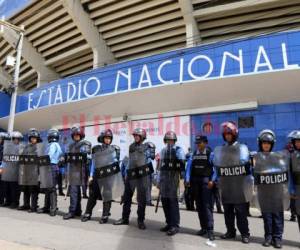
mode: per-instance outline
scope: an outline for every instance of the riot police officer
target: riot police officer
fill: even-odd
[[[19,204],[20,189],[18,184],[19,166],[19,155],[23,148],[20,144],[23,139],[23,135],[17,131],[15,131],[10,134],[11,140],[6,140],[4,144],[3,159],[3,165],[2,180],[4,185],[5,197],[5,201],[4,206],[10,206],[10,208],[17,208]]]
[[[63,216],[63,220],[68,220],[77,216],[81,216],[81,190],[80,188],[85,178],[84,174],[86,173],[86,169],[88,164],[88,156],[91,152],[91,143],[85,140],[84,141],[85,136],[84,129],[78,126],[76,126],[71,129],[71,137],[73,141],[69,146],[68,151],[65,156],[66,160],[68,164],[68,179],[70,190],[70,201],[69,212]]]
[[[248,203],[252,198],[253,182],[253,178],[251,174],[250,163],[250,158],[249,151],[246,145],[241,144],[237,141],[238,137],[238,129],[234,122],[224,122],[221,126],[222,135],[226,145],[215,147],[214,154],[213,163],[216,169],[216,177],[213,178],[214,181],[218,180],[224,211],[224,215],[227,232],[220,237],[223,239],[231,239],[236,237],[235,217],[237,221],[237,226],[241,234],[243,243],[248,244],[250,235],[247,216],[248,212]]]
[[[20,210],[27,210],[30,212],[37,212],[38,203],[39,185],[39,174],[38,165],[39,167],[38,158],[38,149],[37,144],[43,141],[42,140],[40,134],[38,130],[34,128],[29,130],[28,135],[29,142],[25,147],[20,157],[19,170],[19,184],[24,195],[23,197],[24,201],[23,205],[18,208]]]
[[[293,198],[295,203],[295,207],[299,229],[300,232],[300,130],[296,130],[291,133],[290,136],[294,151],[291,154],[291,165],[290,170],[291,174],[289,190],[292,200]]]
[[[198,233],[198,235],[202,236],[207,234],[208,237],[211,241],[215,239],[213,231],[214,224],[213,215],[213,196],[212,189],[214,184],[212,180],[213,174],[214,173],[210,149],[207,147],[208,141],[207,137],[202,135],[197,135],[195,139],[195,143],[197,146],[197,148],[188,162],[186,172],[186,176],[185,181],[187,186],[191,186],[193,196],[196,201],[196,206],[200,223],[201,229]]]
[[[122,218],[115,222],[114,225],[129,225],[129,218],[131,210],[132,199],[135,189],[137,190],[138,213],[138,228],[142,230],[147,229],[144,223],[145,217],[146,202],[150,199],[146,196],[149,195],[148,189],[151,182],[150,176],[153,172],[153,168],[151,160],[154,160],[155,156],[155,144],[148,142],[144,143],[147,136],[145,129],[138,128],[133,131],[134,141],[129,148],[129,163],[126,170],[125,183],[125,189],[123,197],[123,207]]]
[[[112,201],[122,196],[124,189],[123,179],[121,174],[119,165],[120,151],[119,146],[111,145],[113,138],[113,134],[111,130],[107,129],[99,135],[98,140],[101,144],[93,147],[92,152],[92,164],[90,174],[89,182],[93,182],[92,188],[97,190],[92,190],[89,197],[87,205],[86,212],[82,219],[83,223],[91,218],[92,210],[96,204],[98,194],[100,193],[103,201],[103,211],[102,216],[99,222],[102,224],[107,223],[109,218],[110,214],[111,205]]]
[[[160,155],[159,170],[159,186],[161,198],[162,205],[166,220],[166,226],[160,229],[162,232],[166,232],[170,236],[177,234],[179,230],[180,218],[178,198],[178,191],[180,183],[180,178],[183,177],[185,169],[185,155],[183,149],[179,146],[176,145],[177,139],[176,133],[172,131],[167,131],[164,137],[164,142],[166,145],[161,151]]]
[[[0,132],[0,205],[2,205],[3,206],[5,202],[5,187],[1,177],[2,177],[2,167],[3,149],[4,141],[7,140],[11,139],[10,138],[8,134],[4,132]]]
[[[45,190],[45,196],[44,207],[38,210],[38,213],[48,213],[52,216],[55,216],[57,211],[57,197],[56,188],[58,177],[59,168],[58,166],[59,160],[62,155],[62,151],[60,146],[58,142],[59,142],[59,131],[56,129],[50,129],[47,136],[48,144],[44,144],[40,156],[48,158],[46,163],[41,163],[40,168],[40,188]]]
[[[269,247],[272,243],[275,248],[282,248],[282,238],[284,222],[284,210],[288,208],[289,204],[289,198],[287,189],[289,161],[288,152],[272,152],[276,139],[273,131],[267,129],[260,132],[258,136],[258,143],[259,151],[254,157],[253,161],[254,167],[254,173],[256,189],[256,199],[257,207],[260,208],[264,222],[265,236],[265,240],[262,246]]]

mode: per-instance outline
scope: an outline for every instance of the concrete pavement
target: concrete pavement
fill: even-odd
[[[114,203],[112,207],[112,215],[108,224],[104,225],[100,225],[98,221],[101,214],[102,202],[99,201],[94,211],[95,218],[91,221],[83,223],[78,219],[64,221],[61,215],[67,211],[69,201],[60,197],[58,202],[60,210],[59,215],[55,217],[43,214],[32,214],[25,212],[13,210],[6,208],[0,208],[0,250],[13,250],[17,249],[26,250],[42,250],[46,249],[65,250],[92,250],[96,249],[107,250],[128,250],[181,249],[185,250],[200,249],[212,249],[212,247],[206,245],[206,239],[195,235],[199,227],[197,213],[181,210],[181,233],[173,237],[169,237],[159,231],[159,228],[163,226],[164,218],[161,207],[156,215],[154,211],[154,207],[147,207],[147,212],[146,219],[147,230],[143,231],[138,230],[136,226],[136,206],[132,206],[132,214],[130,226],[113,226],[112,223],[121,216],[121,207],[118,203]],[[239,241],[239,237],[234,241],[225,241],[217,237],[216,244],[216,249],[228,249],[232,250],[239,249],[266,249],[260,245],[263,241],[263,224],[262,219],[254,217],[249,219],[252,237],[250,245],[244,245]],[[284,249],[298,249],[300,238],[297,223],[286,221],[284,239]],[[224,219],[222,214],[215,214],[215,229],[217,236],[225,232]],[[40,195],[40,207],[43,201],[43,195]],[[86,200],[83,200],[83,211],[85,207]],[[258,215],[256,211],[252,211],[252,213]]]

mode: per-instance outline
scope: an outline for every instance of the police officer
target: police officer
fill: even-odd
[[[29,130],[28,135],[29,142],[25,147],[20,157],[22,157],[23,160],[20,159],[19,172],[19,184],[23,193],[23,205],[18,208],[18,210],[28,210],[28,212],[37,212],[38,203],[39,185],[38,181],[39,177],[38,168],[37,144],[43,141],[42,140],[40,134],[38,130],[34,128]]]
[[[294,199],[295,208],[296,212],[299,229],[300,232],[300,130],[296,130],[291,133],[290,136],[294,151],[291,154],[291,168],[290,166],[291,176],[289,186],[289,191],[292,199]]]
[[[282,248],[282,238],[284,223],[284,210],[288,208],[289,202],[289,197],[287,191],[289,161],[288,152],[272,152],[276,139],[273,131],[267,129],[260,132],[258,136],[258,143],[259,151],[254,157],[253,164],[254,162],[254,174],[257,191],[256,192],[257,204],[261,211],[264,222],[265,236],[265,240],[262,246],[269,247],[272,243],[275,248]]]
[[[122,195],[124,191],[124,187],[123,180],[119,165],[120,151],[119,146],[111,145],[113,138],[113,134],[111,130],[107,129],[99,135],[98,140],[101,144],[93,147],[92,152],[92,164],[91,168],[89,181],[93,183],[92,190],[89,197],[85,214],[82,218],[82,221],[85,222],[91,218],[92,211],[96,203],[98,197],[100,192],[103,202],[103,211],[102,216],[99,222],[102,224],[107,223],[109,218],[110,214],[111,205],[112,201],[118,198]]]
[[[70,201],[69,212],[63,216],[63,220],[68,220],[77,216],[81,216],[81,190],[80,188],[85,178],[84,174],[86,173],[86,169],[88,166],[88,156],[91,152],[91,143],[85,140],[84,141],[85,136],[84,129],[78,126],[76,126],[71,129],[71,137],[73,141],[69,146],[68,152],[66,154],[66,161],[68,164],[68,179],[70,190]]]
[[[5,200],[5,188],[4,184],[1,179],[2,171],[2,166],[3,150],[3,145],[5,140],[9,140],[10,138],[8,134],[4,132],[0,132],[0,205],[4,206]]]
[[[197,146],[197,148],[189,161],[187,165],[185,181],[187,186],[191,186],[193,195],[196,202],[197,211],[200,222],[201,229],[198,233],[198,235],[202,236],[207,234],[208,238],[212,241],[215,239],[213,231],[214,224],[213,215],[213,198],[212,189],[214,184],[212,180],[213,174],[214,173],[210,149],[207,147],[208,141],[207,137],[202,135],[197,135],[195,139],[195,143]]]
[[[184,176],[185,164],[185,155],[183,149],[179,146],[176,145],[177,139],[176,133],[172,131],[167,131],[164,137],[164,142],[166,145],[161,151],[160,155],[159,172],[159,186],[161,198],[162,205],[166,220],[166,226],[160,229],[162,232],[166,232],[168,236],[173,236],[179,232],[180,216],[179,210],[178,195],[178,191],[180,183],[180,178]]]
[[[10,208],[17,208],[19,204],[20,189],[18,184],[19,164],[19,156],[21,149],[20,143],[23,139],[23,135],[17,131],[10,133],[11,141],[6,140],[4,147],[3,170],[2,174],[2,178],[4,186],[5,194],[5,201],[4,206],[10,206]]]
[[[41,169],[40,167],[40,174],[41,188],[44,184],[45,190],[45,196],[44,207],[38,210],[38,213],[48,213],[52,216],[55,216],[57,211],[57,197],[56,188],[58,177],[59,168],[58,166],[59,160],[62,155],[62,151],[60,146],[58,142],[59,142],[59,131],[56,129],[49,129],[47,137],[48,143],[45,154],[49,157],[50,161],[47,169],[45,167],[45,175],[43,179]]]
[[[220,237],[223,239],[231,239],[236,237],[235,217],[237,221],[237,226],[241,234],[243,243],[248,244],[250,235],[247,216],[248,212],[248,203],[252,198],[253,180],[249,162],[250,160],[249,151],[246,145],[241,144],[237,141],[238,137],[238,129],[234,122],[226,122],[221,125],[222,135],[226,145],[215,147],[213,162],[216,169],[216,176],[213,177],[214,182],[218,181],[221,194],[221,197],[224,209],[224,215],[227,232]]]
[[[134,141],[129,148],[129,163],[126,170],[125,181],[125,189],[123,197],[123,209],[122,218],[115,222],[114,225],[129,225],[129,218],[131,210],[132,199],[135,189],[137,189],[138,215],[138,228],[142,230],[147,229],[144,222],[145,218],[146,201],[150,199],[146,196],[149,194],[148,189],[151,180],[150,176],[153,172],[153,168],[151,160],[154,160],[155,156],[155,144],[148,142],[144,143],[147,136],[145,129],[138,128],[133,131]]]

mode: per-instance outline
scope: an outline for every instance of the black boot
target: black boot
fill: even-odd
[[[138,221],[138,228],[141,230],[145,230],[146,229],[146,225],[145,225],[144,221]]]
[[[53,210],[50,210],[49,216],[50,215],[52,217],[56,216],[57,214],[57,209]]]
[[[110,215],[111,203],[111,201],[107,201],[109,202],[103,202],[103,211],[102,216],[99,222],[100,224],[104,224],[108,222],[108,219]]]
[[[161,228],[160,231],[163,232],[167,232],[170,228],[167,224],[166,226]]]
[[[250,240],[250,237],[248,236],[242,236],[242,243],[247,244],[249,244]]]
[[[214,232],[212,231],[208,231],[207,234],[208,238],[210,241],[214,241],[215,239]]]
[[[114,221],[114,225],[128,225],[129,224],[129,220],[128,219],[124,219],[122,218],[120,219],[115,222]]]
[[[282,243],[280,239],[274,239],[273,244],[274,248],[281,249],[282,247]]]
[[[24,206],[19,206],[17,210],[23,211],[31,209],[30,208],[30,206],[28,205],[22,205]]]
[[[172,227],[167,231],[167,235],[170,236],[172,236],[178,233],[179,231],[180,230],[176,227]]]
[[[108,218],[110,217],[107,216],[102,216],[100,219],[99,223],[102,224],[106,224],[108,222]]]
[[[86,222],[90,220],[91,218],[91,214],[89,214],[85,213],[81,218],[82,223],[83,222]]]
[[[266,238],[263,244],[261,244],[265,247],[270,247],[272,243],[272,239],[270,238]]]
[[[233,239],[237,236],[236,235],[235,233],[226,232],[225,234],[221,235],[221,239]]]
[[[197,235],[202,236],[206,235],[207,234],[207,230],[206,229],[202,229],[198,231],[197,234]]]
[[[69,212],[70,213],[65,214],[63,217],[64,220],[68,220],[73,218],[76,216],[74,214]]]
[[[32,207],[27,211],[30,213],[37,213],[37,207]]]
[[[39,209],[38,208],[37,213],[41,214],[44,213],[49,213],[50,211],[48,208],[44,207]]]

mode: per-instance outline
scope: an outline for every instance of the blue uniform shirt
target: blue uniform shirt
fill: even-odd
[[[63,153],[60,146],[57,142],[52,142],[48,144],[47,151],[48,156],[49,154],[51,164],[53,164],[57,165],[59,161],[59,159]]]
[[[187,163],[186,171],[185,176],[185,180],[186,182],[190,182],[192,168],[193,156],[192,158],[193,154],[189,159]],[[213,157],[213,153],[211,151],[210,155],[209,159],[208,159],[211,165],[213,166],[213,160],[212,162]],[[208,149],[206,147],[203,152],[203,154],[206,154]],[[215,174],[215,170],[213,167],[213,177]],[[198,149],[196,153],[199,154],[200,152]]]

